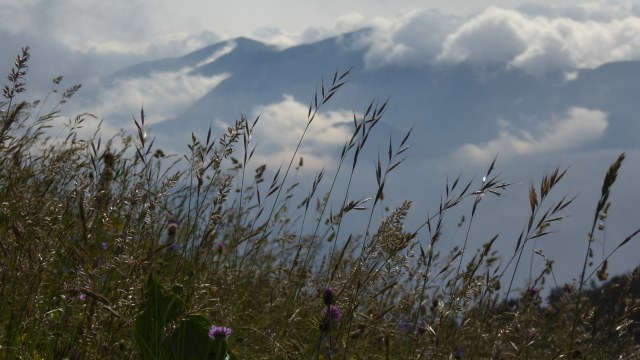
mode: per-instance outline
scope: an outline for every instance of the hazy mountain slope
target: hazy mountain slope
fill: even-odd
[[[471,64],[450,65],[446,64],[427,67],[389,66],[372,69],[365,68],[363,58],[367,49],[357,45],[357,32],[317,42],[280,50],[246,38],[215,44],[184,56],[143,63],[122,70],[113,75],[113,79],[147,76],[152,73],[192,68],[191,75],[212,76],[229,72],[231,76],[192,105],[177,118],[154,126],[158,132],[174,132],[189,128],[205,128],[215,119],[233,120],[243,113],[250,115],[257,106],[279,102],[284,94],[292,95],[297,101],[307,104],[323,77],[328,82],[334,71],[354,67],[349,83],[331,103],[329,107],[360,111],[373,99],[392,98],[385,121],[388,126],[402,130],[414,125],[424,141],[418,145],[433,155],[443,155],[453,150],[457,145],[491,139],[497,133],[499,120],[507,121],[517,128],[528,129],[555,116],[561,116],[569,107],[582,107],[604,111],[609,114],[609,126],[599,146],[632,146],[640,126],[635,117],[640,107],[633,98],[640,90],[640,62],[609,63],[596,69],[578,70],[576,80],[565,81],[563,74],[548,74],[544,76],[533,76],[516,69],[507,70],[501,67],[478,68]],[[232,44],[234,48],[214,61],[202,64],[207,58]]]
[[[277,49],[247,38],[240,38],[213,45],[184,56],[143,63],[122,70],[110,77],[112,82],[149,76],[155,72],[186,72],[192,76],[208,77],[229,73],[227,78],[172,119],[152,125],[153,132],[175,149],[185,149],[191,132],[204,132],[212,123],[233,121],[243,114],[252,118],[259,107],[280,104],[285,93],[306,106],[323,78],[329,83],[334,72],[353,67],[349,81],[331,101],[326,109],[362,112],[372,100],[382,101],[391,98],[379,132],[374,132],[362,163],[370,167],[380,152],[385,153],[390,131],[396,142],[410,127],[415,126],[407,161],[398,171],[407,171],[392,179],[387,193],[388,199],[413,199],[413,212],[418,218],[437,207],[438,192],[447,177],[463,173],[468,176],[476,175],[500,152],[499,167],[506,181],[514,181],[517,185],[489,211],[484,209],[474,227],[477,236],[469,242],[472,248],[499,231],[505,242],[499,246],[504,254],[514,250],[510,236],[517,237],[528,206],[527,184],[538,179],[544,171],[555,166],[570,166],[569,183],[561,192],[572,195],[581,194],[558,231],[556,241],[546,240],[539,244],[556,258],[572,258],[577,245],[582,249],[603,174],[620,151],[638,153],[640,102],[636,98],[640,91],[640,62],[609,63],[594,69],[577,69],[567,73],[551,73],[534,75],[500,65],[479,67],[469,62],[455,64],[445,63],[419,67],[392,65],[368,68],[364,60],[368,50],[359,40],[358,32],[286,49]],[[638,225],[628,210],[637,207],[637,192],[632,184],[637,178],[637,160],[629,156],[618,192],[626,195],[613,201],[620,223],[606,236],[617,241]],[[587,129],[595,124],[578,117],[569,129],[562,128],[571,108],[583,108],[606,113],[606,127],[600,130]],[[612,265],[612,271],[624,271],[638,265],[633,255],[640,247],[633,244],[630,250],[620,254],[620,261]],[[556,275],[561,279],[571,279],[579,265],[574,260],[557,264]],[[276,147],[280,138],[257,138],[261,150]],[[459,151],[466,146],[484,152],[479,161]],[[358,178],[357,190],[367,189],[369,178]],[[331,158],[337,149],[314,148]],[[586,139],[572,139],[572,132],[586,132]],[[306,121],[306,110],[297,115],[302,123]],[[260,127],[274,126],[269,120],[262,120]],[[527,150],[519,153],[513,151],[519,146]],[[282,132],[289,132],[288,128],[277,128]]]

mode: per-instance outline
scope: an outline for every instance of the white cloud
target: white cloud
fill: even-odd
[[[284,30],[279,27],[261,27],[253,31],[250,38],[281,48],[286,48],[306,43],[311,43],[331,37],[338,36],[345,33],[361,29],[371,25],[372,22],[368,20],[360,13],[351,13],[337,18],[330,26],[315,26],[309,27],[301,32],[293,32]]]
[[[618,0],[614,1],[585,2],[569,6],[555,5],[550,6],[541,4],[527,4],[517,7],[518,10],[530,16],[540,16],[550,18],[567,18],[582,22],[587,21],[608,22],[617,19],[624,19],[631,16],[636,17],[640,16],[640,6],[637,2],[625,0]]]
[[[577,107],[569,109],[564,117],[552,119],[551,121],[541,124],[537,134],[524,130],[512,129],[508,122],[501,121],[498,138],[483,144],[465,144],[454,153],[453,158],[457,161],[477,163],[486,163],[499,154],[502,159],[530,155],[559,152],[573,149],[597,139],[602,136],[608,125],[607,114],[600,111]]]
[[[595,2],[578,5],[559,7],[540,5],[523,6],[518,9],[490,7],[468,18],[446,15],[439,12],[422,10],[409,12],[395,18],[376,18],[362,23],[373,28],[372,32],[361,41],[361,46],[368,48],[364,63],[371,68],[388,65],[430,65],[437,62],[448,63],[468,62],[480,66],[494,65],[521,69],[534,74],[556,71],[564,71],[579,68],[594,68],[608,62],[640,59],[640,5],[632,1],[611,2]]]
[[[179,32],[162,35],[154,37],[149,40],[133,41],[126,39],[97,40],[89,39],[83,41],[67,44],[71,50],[84,54],[109,55],[122,55],[143,56],[146,58],[153,58],[172,57],[182,55],[202,48],[223,40],[220,36],[212,32],[205,31],[199,34],[191,34]]]
[[[453,30],[460,21],[457,17],[442,14],[434,10],[426,11],[421,10],[408,13],[391,20],[380,18],[374,19],[372,23],[373,31],[361,40],[362,45],[369,47],[364,60],[367,67],[373,68],[390,64],[411,65],[430,64],[441,51],[443,42],[448,34]]]
[[[524,51],[527,47],[523,34],[527,23],[523,16],[517,12],[495,8],[490,8],[479,15],[466,22],[456,31],[449,35],[443,45],[443,51],[439,56],[440,60],[459,62],[470,60],[475,63],[481,64],[508,61]]]
[[[230,41],[222,48],[218,50],[213,53],[208,57],[194,66],[194,68],[198,68],[207,64],[210,64],[214,62],[218,59],[227,54],[228,54],[234,50],[237,45],[235,41]]]
[[[257,29],[252,33],[251,38],[277,47],[278,48],[282,49],[290,47],[296,45],[300,43],[300,34],[296,33],[288,32],[280,28],[276,27],[262,27]]]
[[[488,3],[503,6],[486,9],[468,18],[449,15],[433,10],[409,10],[425,5],[417,0],[400,3],[390,1],[358,2],[337,5],[311,4],[282,0],[279,7],[262,2],[217,4],[193,0],[176,3],[147,0],[133,0],[122,4],[93,0],[30,0],[16,1],[0,0],[4,11],[0,12],[0,28],[13,36],[39,38],[58,43],[76,52],[99,55],[131,55],[138,61],[142,55],[148,58],[177,56],[230,37],[245,35],[283,48],[313,41],[370,26],[374,31],[360,44],[369,48],[364,58],[367,66],[402,65],[418,66],[432,64],[436,61],[452,62],[469,61],[482,65],[491,63],[518,68],[534,73],[583,67],[592,68],[611,61],[640,60],[640,4],[635,0],[598,1],[574,5],[580,0],[530,0],[536,4],[509,9],[519,2],[504,0],[465,2],[458,0],[437,1],[431,5],[447,11],[469,9],[463,13],[484,8]],[[255,10],[250,14],[246,12],[247,6]]]
[[[521,12],[496,8],[489,8],[464,23],[445,40],[439,59],[445,62],[461,62],[466,61],[483,66],[504,64],[508,67],[520,68],[532,73],[539,73],[551,70],[562,70],[574,68],[594,68],[608,62],[640,59],[640,39],[637,35],[640,31],[640,18],[631,13],[624,17],[614,8],[604,20],[587,19],[579,20],[566,16],[544,15],[531,15]]]
[[[110,87],[104,90],[96,97],[100,102],[92,106],[90,111],[104,118],[110,123],[130,123],[132,114],[138,114],[141,106],[144,106],[148,124],[153,124],[176,116],[182,111],[230,76],[230,74],[221,74],[210,77],[189,74],[192,68],[185,68],[177,72],[169,72],[153,73],[149,77],[120,80]]]
[[[272,168],[276,168],[282,164],[288,164],[301,137],[307,123],[308,106],[295,100],[292,96],[285,95],[280,102],[258,107],[253,116],[261,115],[251,140],[259,146],[254,156],[254,164],[267,164]],[[314,171],[332,166],[335,160],[335,152],[347,141],[351,134],[350,128],[344,124],[350,124],[354,113],[344,110],[319,112],[309,127],[298,154],[304,158],[304,164],[303,169]]]
[[[149,0],[138,0],[122,3],[82,0],[31,0],[27,1],[10,1],[0,13],[0,28],[19,36],[43,37],[57,42],[74,51],[85,54],[119,54],[144,55],[151,57],[177,56],[221,40],[222,37],[210,31],[192,26],[185,26],[184,18],[180,23],[172,12],[171,4]]]
[[[563,74],[564,78],[564,81],[567,82],[574,81],[578,79],[579,75],[577,71],[567,71]]]

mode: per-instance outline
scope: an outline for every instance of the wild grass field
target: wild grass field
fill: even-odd
[[[445,181],[442,200],[419,228],[407,229],[404,222],[411,209],[411,198],[394,205],[382,221],[376,221],[387,181],[401,165],[413,140],[410,131],[401,139],[390,141],[370,173],[376,181],[370,198],[351,200],[352,184],[360,173],[354,170],[385,112],[386,103],[370,103],[361,116],[354,116],[352,137],[343,146],[336,170],[318,173],[311,183],[298,182],[295,173],[305,164],[296,151],[280,170],[252,163],[256,141],[250,136],[261,120],[240,118],[222,134],[192,135],[185,156],[167,154],[146,129],[144,109],[134,118],[137,132],[105,139],[98,128],[93,137],[83,138],[78,131],[92,114],[62,120],[61,109],[81,87],[60,90],[63,78],[54,78],[51,91],[43,101],[26,101],[29,48],[23,48],[4,86],[0,117],[0,357],[4,359],[569,359],[626,359],[640,357],[638,325],[640,271],[608,279],[607,261],[594,260],[591,247],[606,225],[610,195],[625,157],[621,154],[604,173],[599,201],[594,205],[593,221],[579,253],[585,257],[576,271],[576,281],[553,289],[548,299],[543,299],[545,279],[553,275],[553,255],[534,251],[531,242],[546,235],[572,205],[573,198],[554,193],[567,171],[559,168],[541,175],[529,191],[529,214],[513,254],[494,251],[495,236],[479,249],[466,247],[473,234],[472,223],[484,198],[508,192],[510,183],[498,178],[493,161],[480,182]],[[335,73],[317,89],[308,109],[307,127],[348,81],[349,70]],[[448,248],[444,223],[458,220],[447,217],[453,208],[464,208],[468,220],[460,225],[466,234],[463,246]],[[523,256],[543,257],[547,265],[542,273],[532,275],[525,291],[514,292]],[[349,233],[341,227],[356,212],[368,214],[360,233]],[[621,240],[613,252],[623,249],[639,233],[640,229]],[[346,187],[335,187],[341,177],[348,179]]]

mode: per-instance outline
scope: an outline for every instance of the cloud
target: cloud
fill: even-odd
[[[640,31],[640,18],[632,13],[623,18],[618,12],[612,11],[609,17],[599,20],[594,19],[582,20],[562,15],[532,15],[514,10],[507,10],[493,7],[488,9],[469,19],[455,31],[447,36],[438,59],[444,62],[470,62],[481,66],[492,65],[503,65],[514,68],[519,68],[531,73],[538,73],[575,68],[594,68],[608,62],[640,59],[640,39],[636,36]]]
[[[532,74],[569,70],[579,68],[594,68],[608,62],[640,59],[640,5],[631,1],[619,1],[612,4],[608,2],[588,3],[580,5],[557,7],[538,5],[523,6],[517,9],[491,7],[466,18],[424,10],[410,12],[395,18],[377,18],[364,23],[373,28],[370,34],[361,39],[360,45],[367,50],[364,63],[370,68],[388,65],[419,66],[467,62],[480,67],[491,66],[501,66],[521,69]]]
[[[380,18],[374,19],[371,24],[373,30],[368,34],[360,39],[360,46],[369,47],[364,57],[366,67],[373,68],[392,64],[401,65],[427,65],[433,63],[437,55],[441,52],[443,42],[448,34],[453,31],[461,19],[457,17],[446,15],[434,10],[421,10],[408,13],[391,20]]]
[[[87,40],[74,44],[69,45],[71,49],[80,53],[102,55],[111,55],[115,54],[137,56],[143,56],[147,59],[152,58],[156,58],[171,57],[188,53],[202,48],[208,45],[222,41],[222,37],[210,31],[205,31],[198,34],[190,34],[182,32],[171,33],[153,37],[149,40],[143,40],[135,42],[127,40]]]
[[[563,117],[554,119],[540,125],[538,135],[529,131],[512,129],[506,121],[501,121],[498,138],[483,144],[466,144],[460,147],[453,155],[454,160],[475,163],[487,163],[499,153],[502,159],[530,155],[552,153],[574,149],[597,139],[602,136],[608,125],[607,114],[600,111],[577,107],[571,107]]]
[[[361,13],[352,13],[336,18],[334,22],[328,26],[315,26],[309,27],[301,32],[295,32],[287,31],[279,27],[261,27],[253,31],[251,38],[282,49],[302,44],[317,42],[324,39],[337,36],[364,28],[370,26],[372,22],[367,20]]]
[[[483,65],[487,63],[502,63],[507,62],[526,50],[527,46],[523,33],[528,24],[525,18],[518,12],[496,8],[490,8],[479,15],[466,22],[446,38],[439,59],[445,61],[457,62],[470,61],[474,63]]]
[[[131,63],[145,59],[181,55],[219,41],[241,35],[249,36],[282,48],[315,41],[367,27],[373,30],[357,44],[367,51],[364,57],[366,65],[371,68],[389,65],[424,66],[440,62],[449,63],[470,62],[482,66],[493,64],[520,69],[533,73],[580,68],[594,68],[607,62],[640,59],[640,4],[634,0],[604,1],[568,6],[548,6],[537,0],[535,5],[524,5],[515,9],[489,8],[467,18],[445,14],[434,10],[407,10],[421,4],[416,0],[398,5],[389,1],[370,4],[364,2],[332,9],[328,6],[314,17],[306,13],[298,17],[289,16],[310,7],[292,3],[275,12],[272,5],[257,2],[252,4],[256,14],[246,14],[246,5],[227,4],[223,5],[191,1],[178,3],[136,0],[120,4],[91,0],[34,0],[14,1],[0,0],[4,10],[0,13],[0,30],[15,36],[38,38],[57,43],[76,53],[112,56],[133,56]],[[460,0],[455,6],[449,1],[434,4],[444,9],[463,8],[478,9],[489,1],[463,5]],[[242,16],[247,20],[246,30],[240,31],[236,19]],[[395,18],[395,11],[404,13]],[[509,4],[503,1],[494,3]]]
[[[255,110],[254,116],[260,115],[260,120],[256,126],[252,139],[259,147],[254,156],[254,163],[267,164],[274,169],[283,164],[288,164],[303,133],[307,122],[308,106],[295,100],[292,96],[286,94],[280,102],[261,106]],[[304,159],[303,169],[315,171],[332,166],[335,158],[335,152],[347,141],[351,134],[350,128],[343,125],[351,123],[352,112],[344,110],[319,112],[310,125],[298,154]]]
[[[130,39],[135,42],[144,39],[152,32],[149,21],[150,17],[144,15],[147,9],[159,7],[149,0],[131,2],[124,6],[106,2],[75,0],[48,1],[44,0],[34,0],[18,5],[10,5],[7,11],[3,11],[1,16],[3,27],[17,33],[36,35],[44,35],[51,38],[55,38],[66,44],[78,44],[90,36],[97,41],[120,40]],[[16,15],[20,16],[17,20],[12,17]]]
[[[556,5],[552,6],[540,4],[534,4],[530,3],[519,6],[517,10],[532,17],[567,18],[582,22],[588,21],[607,22],[614,20],[620,20],[630,17],[636,17],[640,16],[640,4],[633,1],[616,1],[586,2],[569,6]]]
[[[3,5],[3,10],[0,14],[0,28],[17,36],[28,36],[45,38],[63,45],[68,49],[83,54],[119,54],[142,55],[149,57],[157,57],[174,56],[195,50],[224,38],[210,31],[204,31],[187,22],[188,26],[184,26],[184,19],[178,19],[171,4],[149,0],[137,0],[119,4],[101,1],[73,0],[30,0],[28,1],[10,1]]]
[[[148,77],[140,78],[129,78],[118,81],[98,94],[99,103],[90,106],[90,112],[105,118],[110,124],[119,123],[131,123],[131,114],[138,114],[141,106],[146,109],[147,123],[151,125],[176,116],[182,111],[230,76],[230,74],[221,74],[210,77],[189,74],[192,69],[187,67],[179,71],[154,73]]]

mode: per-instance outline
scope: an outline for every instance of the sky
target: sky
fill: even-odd
[[[367,66],[374,67],[392,64],[414,66],[470,61],[480,64],[503,63],[508,67],[517,67],[534,74],[543,74],[550,70],[578,67],[594,68],[609,61],[640,60],[640,0],[530,0],[526,2],[510,0],[402,0],[305,1],[289,0],[249,0],[230,2],[191,0],[180,1],[138,0],[111,2],[91,0],[0,0],[0,68],[9,69],[21,46],[32,46],[32,68],[29,79],[33,96],[40,96],[47,92],[53,77],[65,75],[67,83],[83,83],[85,94],[103,76],[129,65],[148,60],[179,56],[223,40],[245,36],[284,48],[367,27],[376,29],[363,45],[369,48],[364,59]],[[177,93],[177,86],[188,99],[205,93],[220,80],[190,78],[184,74],[166,74],[157,78],[167,84],[167,76],[177,81],[164,94]],[[153,98],[164,99],[156,104],[166,114],[171,114],[182,105],[154,93]],[[90,109],[101,112],[110,108],[109,104]],[[130,87],[150,87],[148,80],[145,84],[126,84]],[[120,93],[114,90],[103,98]],[[140,104],[140,96],[132,100]]]
[[[640,0],[532,0],[528,1],[442,0],[339,0],[242,0],[231,2],[195,0],[172,1],[162,0],[99,1],[94,0],[0,0],[0,72],[9,70],[22,45],[32,46],[32,58],[28,81],[30,94],[40,98],[48,91],[50,80],[57,75],[65,75],[66,83],[82,83],[90,98],[99,98],[101,102],[68,104],[106,118],[122,118],[130,125],[132,109],[138,109],[142,101],[151,114],[176,115],[188,105],[190,100],[205,94],[225,78],[225,73],[211,79],[188,75],[189,68],[175,73],[160,73],[144,79],[132,79],[97,93],[92,92],[100,78],[126,66],[147,60],[179,56],[223,40],[244,36],[282,47],[316,41],[326,37],[366,27],[375,29],[370,36],[362,40],[368,49],[364,59],[366,66],[375,67],[387,65],[420,66],[442,62],[451,63],[470,61],[477,64],[500,64],[521,69],[537,77],[551,70],[565,69],[568,82],[575,76],[574,68],[593,68],[609,61],[640,60]],[[541,131],[515,128],[506,121],[500,124],[495,137],[460,146],[450,160],[456,162],[468,161],[485,164],[499,152],[503,161],[539,154],[538,166],[543,166],[546,156],[575,148],[601,137],[608,125],[607,114],[596,110],[575,107],[541,125]],[[285,96],[282,101],[254,110],[287,126],[294,119],[285,115],[305,111],[307,105]],[[319,122],[328,124],[316,132],[317,148],[331,146],[331,140],[342,138],[333,125],[346,115],[332,112],[321,115]],[[595,154],[600,172],[615,158],[615,153]],[[331,159],[309,153],[307,166],[320,168]],[[268,128],[262,133],[274,146],[286,140],[277,132],[270,133]],[[120,124],[104,124],[103,128],[116,132]],[[580,154],[576,162],[596,159]],[[290,145],[295,146],[296,133],[291,131]],[[639,177],[627,176],[622,181],[631,181]],[[115,113],[116,105],[121,105],[121,113]],[[577,167],[575,180],[582,175]]]
[[[219,41],[244,36],[283,47],[315,41],[330,36],[365,27],[377,28],[379,34],[367,60],[369,65],[376,66],[413,56],[407,63],[415,63],[438,54],[440,60],[459,61],[470,58],[476,61],[491,61],[500,56],[511,59],[516,66],[529,66],[530,72],[538,71],[548,63],[594,66],[603,61],[602,57],[629,57],[629,51],[640,52],[636,33],[640,28],[640,2],[636,0],[532,0],[526,1],[492,0],[354,0],[350,1],[322,0],[248,0],[231,2],[192,0],[179,1],[141,0],[110,2],[91,0],[0,0],[0,44],[3,50],[0,56],[0,66],[7,69],[21,46],[31,45],[34,65],[41,61],[49,66],[34,66],[33,80],[48,79],[64,73],[86,84],[93,78],[141,61],[182,55]],[[547,49],[554,46],[558,49],[550,53],[561,56],[539,56],[540,48]],[[627,41],[631,50],[615,44],[611,46],[612,39]],[[569,50],[562,48],[567,40],[572,40]],[[605,47],[594,50],[594,42]],[[578,52],[578,59],[567,57]],[[591,63],[579,60],[594,59]]]
[[[192,0],[177,1],[137,0],[114,2],[91,0],[0,0],[3,10],[0,14],[0,28],[5,32],[4,37],[22,36],[28,38],[37,37],[85,53],[168,55],[193,50],[203,45],[217,40],[240,36],[245,36],[287,45],[324,36],[364,25],[396,18],[420,9],[435,10],[446,15],[468,16],[492,6],[508,9],[523,7],[553,7],[557,9],[572,8],[574,12],[589,12],[589,4],[579,0],[531,0],[527,2],[507,0],[437,0],[433,1],[407,0],[355,0],[351,1],[323,0],[274,0],[270,1],[248,0],[231,2]],[[613,1],[605,2],[608,9],[619,7],[622,12],[628,11],[630,2]]]
[[[401,59],[410,64],[440,56],[439,61],[461,61],[469,58],[480,62],[492,61],[501,56],[534,73],[550,63],[560,66],[571,64],[594,66],[609,58],[640,57],[637,33],[640,29],[640,2],[636,0],[530,0],[526,2],[510,0],[354,0],[350,1],[322,0],[248,0],[231,2],[192,0],[177,1],[141,0],[110,2],[91,0],[0,0],[0,67],[8,68],[22,45],[32,46],[32,88],[47,88],[49,79],[61,74],[69,76],[71,81],[89,84],[91,79],[141,61],[182,55],[219,41],[244,36],[282,47],[311,42],[330,36],[365,27],[376,28],[380,36],[375,39],[367,61],[370,66],[378,66]],[[552,56],[539,56],[542,49],[555,47]],[[570,40],[572,45],[566,50],[563,45]],[[629,43],[625,49],[621,41]],[[584,59],[593,59],[591,64]]]
[[[400,2],[384,0],[369,1],[365,0],[347,1],[300,1],[290,0],[262,1],[258,0],[229,2],[192,0],[174,1],[136,0],[116,3],[91,0],[0,0],[0,6],[5,7],[0,16],[2,27],[12,32],[52,37],[61,42],[85,51],[94,48],[117,50],[117,42],[132,51],[141,51],[131,48],[131,44],[158,41],[168,41],[175,36],[192,35],[208,31],[223,37],[249,36],[272,29],[278,29],[289,33],[302,32],[311,28],[330,27],[340,18],[356,14],[366,18],[395,16],[419,8],[433,8],[444,12],[465,15],[491,5],[508,6],[517,6],[519,2],[507,1],[425,1],[405,0]],[[576,1],[565,0],[558,3],[572,4]]]

